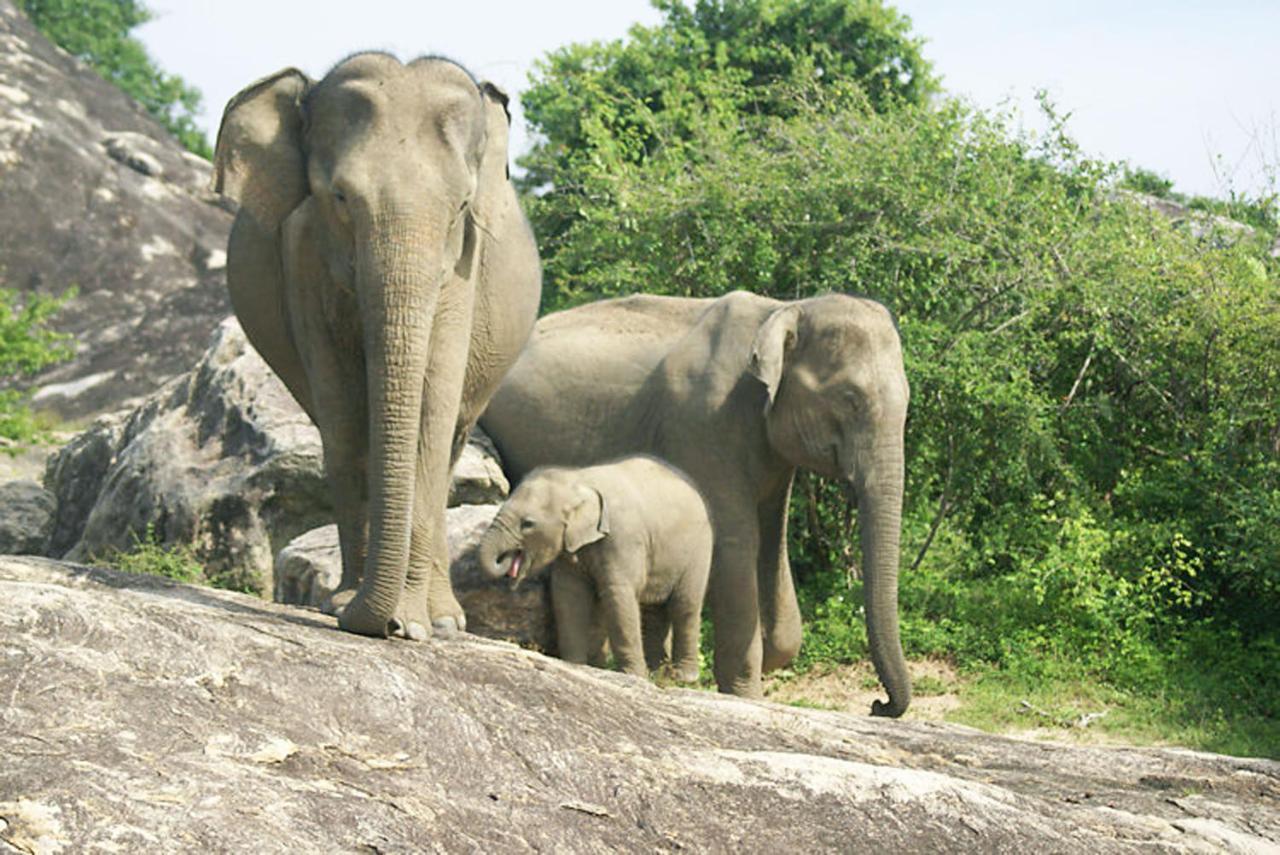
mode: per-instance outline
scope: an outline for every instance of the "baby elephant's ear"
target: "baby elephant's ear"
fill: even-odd
[[[608,509],[604,496],[593,488],[582,485],[576,491],[567,515],[564,541],[566,552],[575,553],[582,547],[600,540],[609,533]]]

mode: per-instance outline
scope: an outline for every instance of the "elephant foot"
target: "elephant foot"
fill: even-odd
[[[444,635],[466,632],[466,617],[464,612],[453,593],[451,586],[435,585],[431,591],[430,604],[430,623],[433,628]]]
[[[433,628],[425,598],[420,595],[413,596],[407,590],[401,599],[400,607],[390,624],[391,630],[390,634],[394,637],[412,641],[422,641],[433,636]]]
[[[319,606],[322,613],[330,615],[338,615],[343,612],[356,596],[357,588],[340,588],[332,592]]]
[[[691,666],[671,667],[671,676],[677,682],[688,685],[696,684],[699,680],[700,674],[698,666],[695,664]]]
[[[379,638],[387,638],[392,634],[394,620],[382,616],[369,606],[368,600],[357,593],[338,613],[339,628],[349,632]]]
[[[431,637],[431,626],[424,607],[417,610],[407,607],[405,600],[391,618],[383,618],[369,606],[368,601],[357,592],[345,598],[346,602],[338,612],[338,622],[341,629],[358,634],[380,638],[394,637],[414,641],[421,641]],[[336,595],[330,601],[338,599]]]

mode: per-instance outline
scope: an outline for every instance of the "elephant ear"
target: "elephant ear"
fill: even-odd
[[[486,81],[479,86],[485,102],[486,122],[486,142],[482,168],[494,169],[498,163],[502,163],[503,181],[510,178],[508,158],[509,128],[510,124],[509,97],[504,91],[491,82]]]
[[[575,553],[584,546],[597,541],[609,534],[608,508],[604,496],[593,488],[583,485],[575,491],[574,504],[568,509],[564,539],[566,552]]]
[[[310,79],[296,68],[287,68],[246,87],[229,101],[223,115],[216,143],[211,189],[234,200],[263,226],[273,230],[309,194],[302,143],[302,99],[311,85]]]
[[[781,379],[787,355],[795,345],[800,309],[794,306],[786,306],[771,313],[758,330],[753,343],[748,365],[748,371],[766,386],[768,396],[765,411],[769,411],[774,401]]]

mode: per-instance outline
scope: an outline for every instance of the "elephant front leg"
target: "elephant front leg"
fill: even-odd
[[[640,606],[634,588],[624,584],[606,584],[600,592],[600,606],[603,611],[611,648],[618,667],[623,672],[644,678],[648,677],[642,638]]]
[[[714,671],[719,692],[748,697],[761,697],[762,637],[760,624],[757,579],[757,533],[753,521],[744,521],[737,525],[730,522],[724,527],[737,534],[716,539],[708,592],[715,635]]]
[[[453,591],[450,577],[446,521],[446,510],[468,354],[472,299],[468,284],[456,279],[442,290],[432,333],[432,344],[424,389],[409,562],[401,605],[401,621],[415,632],[466,630],[465,614]]]
[[[560,658],[569,663],[600,665],[604,664],[592,661],[594,649],[600,646],[597,642],[597,615],[595,590],[591,582],[573,569],[553,565],[551,572],[551,590],[553,611],[555,616],[558,648]]]

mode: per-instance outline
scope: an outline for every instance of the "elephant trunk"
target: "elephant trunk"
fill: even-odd
[[[340,618],[342,626],[350,631],[385,637],[400,605],[408,570],[423,402],[432,327],[442,280],[440,254],[429,249],[443,242],[432,238],[440,229],[402,217],[373,226],[370,239],[358,246],[355,276],[363,322],[369,410],[369,530],[366,566],[360,592]]]
[[[522,557],[521,550],[521,540],[516,532],[516,528],[504,510],[497,514],[477,546],[476,557],[482,573],[491,578],[498,578],[504,576],[518,576]]]
[[[898,592],[899,548],[903,486],[903,460],[900,442],[894,451],[881,452],[871,467],[871,477],[861,479],[852,485],[858,504],[862,541],[864,600],[869,649],[875,669],[889,696],[888,703],[873,701],[872,716],[899,717],[907,710],[911,699],[911,682],[901,645],[898,620]]]

